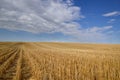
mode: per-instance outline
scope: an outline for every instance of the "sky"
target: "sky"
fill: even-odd
[[[71,42],[90,43],[111,43],[120,44],[120,0],[0,0],[0,41],[17,41],[44,42]]]

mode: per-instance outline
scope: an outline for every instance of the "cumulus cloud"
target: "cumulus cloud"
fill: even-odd
[[[59,30],[57,29],[67,27],[62,24],[64,24],[68,25],[72,24],[72,25],[76,26],[76,24],[70,23],[74,20],[79,19],[83,17],[80,12],[80,8],[75,6],[72,6],[72,2],[69,0],[68,0],[65,2],[64,2],[61,0],[16,0],[2,0],[2,2],[0,4],[0,27],[3,28],[9,28],[18,30],[22,30],[31,32],[36,33],[47,32],[47,33],[59,31]]]
[[[103,16],[107,17],[116,16],[120,15],[120,11],[115,11],[111,12],[103,14]]]
[[[1,0],[0,3],[0,28],[2,28],[12,30],[18,30],[30,32],[35,33],[52,33],[59,32],[64,34],[65,35],[69,35],[74,37],[80,40],[85,40],[102,39],[109,35],[104,34],[102,33],[112,28],[112,26],[103,27],[101,28],[97,27],[87,28],[81,27],[80,23],[76,22],[76,20],[79,20],[86,17],[81,14],[81,8],[74,5],[72,1],[73,0]],[[111,14],[110,13],[105,15],[106,16],[111,16],[117,14],[119,14],[115,12]]]

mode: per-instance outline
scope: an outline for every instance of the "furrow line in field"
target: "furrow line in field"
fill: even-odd
[[[9,51],[4,55],[0,56],[0,66],[5,62],[6,62],[7,59],[13,55],[13,53],[14,53],[18,50],[16,49],[13,50],[9,52]]]
[[[30,78],[32,79],[30,80],[41,80],[41,76],[39,76],[40,70],[39,69],[39,65],[29,51],[28,50],[25,54],[25,55],[28,60],[28,64],[31,64],[28,66],[31,66],[31,70],[32,76],[35,76]]]
[[[23,54],[23,58],[22,71],[22,80],[31,80],[32,76],[31,69],[31,67],[27,58],[26,57],[24,51]]]
[[[0,57],[5,56],[3,55],[9,54],[7,53],[15,50],[14,48],[8,48],[6,49],[2,49],[4,50],[0,51]]]
[[[14,53],[13,54],[10,58],[8,58],[5,62],[0,68],[0,80],[12,80],[13,78],[14,75],[15,77],[16,71],[17,62],[19,55],[20,54],[18,54],[20,50],[18,48],[17,51]]]
[[[21,75],[22,71],[22,54],[23,56],[22,51],[21,49],[19,53],[18,52],[19,56],[19,57],[17,61],[16,72],[14,78],[13,76],[13,80],[21,80],[22,78],[22,73]]]

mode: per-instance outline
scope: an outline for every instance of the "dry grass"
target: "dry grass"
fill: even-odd
[[[0,42],[0,80],[120,80],[120,45],[106,44],[87,44],[69,43],[54,43],[36,42],[32,43],[18,42],[9,42],[5,43]]]

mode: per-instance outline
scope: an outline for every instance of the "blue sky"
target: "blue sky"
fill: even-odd
[[[0,41],[40,41],[45,42],[43,41],[56,42],[70,42],[99,43],[120,43],[120,35],[119,37],[120,31],[120,1],[118,0],[16,0],[1,0],[0,3]]]

